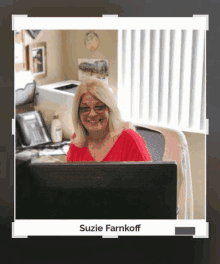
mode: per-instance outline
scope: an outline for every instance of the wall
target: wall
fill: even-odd
[[[78,59],[104,59],[108,60],[109,64],[109,81],[108,83],[112,88],[115,95],[117,92],[117,30],[96,30],[95,33],[98,34],[100,40],[100,44],[96,51],[92,51],[88,50],[84,44],[85,36],[88,30],[69,30],[67,31],[62,31],[62,40],[64,44],[63,47],[63,65],[62,72],[64,80],[78,80]]]
[[[39,35],[34,39],[33,39],[26,34],[25,44],[34,44],[40,42],[46,42],[47,62],[47,73],[46,77],[37,79],[35,78],[37,82],[37,85],[42,85],[50,83],[62,81],[62,71],[63,63],[62,44],[63,46],[62,37],[62,31],[58,30],[44,30],[39,33]]]
[[[35,78],[38,85],[42,85],[67,80],[78,80],[78,58],[97,59],[104,59],[108,60],[109,64],[109,84],[112,88],[115,96],[117,92],[117,30],[98,30],[94,32],[98,34],[100,41],[100,45],[96,51],[92,52],[87,49],[84,43],[85,35],[89,30],[43,30],[34,40],[25,32],[25,45],[30,44],[35,44],[39,42],[46,42],[47,46],[47,73],[46,77],[42,78]]]
[[[197,219],[204,219],[205,217],[205,201],[206,197],[205,186],[206,179],[205,170],[205,166],[206,162],[205,157],[205,150],[206,152],[205,145],[205,135],[197,133],[184,132],[185,135],[188,143],[191,167],[192,179],[193,188],[194,204],[194,218]]]
[[[62,81],[69,80],[78,80],[78,58],[99,59],[106,59],[109,63],[109,77],[108,75],[109,84],[112,88],[114,93],[117,94],[117,31],[104,31],[106,30],[94,31],[98,34],[100,41],[100,45],[96,51],[92,52],[87,49],[84,43],[85,37],[87,30],[71,30],[67,31],[42,31],[31,44],[46,41],[47,43],[47,67],[48,73],[46,77],[41,79],[37,79],[37,84],[40,85]],[[41,111],[47,123],[51,123],[54,111],[58,112],[61,118],[61,122],[63,127],[63,133],[66,138],[70,138],[74,132],[71,118],[72,108],[72,102],[71,104],[72,97],[63,101],[62,97],[56,98],[58,97],[51,98],[52,94],[36,106],[35,109]]]

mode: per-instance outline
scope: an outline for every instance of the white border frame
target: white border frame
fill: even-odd
[[[116,17],[118,16],[110,17],[106,16],[102,17],[40,17],[24,17],[24,15],[19,16],[15,15],[13,17],[12,30],[26,29],[33,30],[37,28],[44,30],[85,30],[106,30],[141,29],[149,29],[154,30],[158,29],[162,30],[165,29],[176,30],[181,29],[208,30],[207,15],[202,16],[188,17],[176,17],[172,18],[168,17],[161,17],[157,18],[153,17],[132,17],[132,19],[129,17]]]
[[[199,237],[208,238],[209,236],[207,219],[195,220],[91,220],[15,220],[12,224],[12,238],[35,236],[98,236],[107,237],[130,236],[175,236],[175,227],[195,227],[195,235],[192,237]],[[184,18],[157,18],[117,17],[117,15],[112,16],[94,17],[95,18],[82,17],[76,18],[72,17],[56,18],[58,17],[49,18],[27,17],[27,15],[12,15],[12,30],[28,29],[57,30],[88,30],[88,24],[89,26],[89,30],[118,30],[118,35],[124,29],[183,29],[208,30],[208,15],[201,15]],[[112,231],[105,232],[105,226],[109,224],[115,226],[132,226],[141,225],[140,231],[132,232],[120,231],[116,232]],[[103,227],[103,231],[91,232],[80,232],[80,225],[92,226],[95,225]],[[118,66],[122,62],[118,61]],[[117,74],[120,75],[120,69]]]

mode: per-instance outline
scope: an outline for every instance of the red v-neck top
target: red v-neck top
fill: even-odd
[[[129,128],[121,133],[112,147],[106,155],[102,161],[104,162],[113,161],[151,161],[151,158],[144,141],[139,135],[139,134]],[[67,155],[67,162],[88,161],[90,161],[95,162],[95,161],[87,147],[80,148],[71,143]]]

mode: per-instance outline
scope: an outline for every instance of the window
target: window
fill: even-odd
[[[174,30],[120,30],[118,40],[118,49],[119,63],[118,68],[120,72],[118,77],[119,81],[118,88],[118,103],[124,119],[137,123],[148,125],[154,125],[170,127],[176,129],[193,132],[206,133],[206,128],[205,124],[206,118],[205,85],[206,81],[205,68],[205,47],[206,31],[189,29],[185,30],[178,29]]]

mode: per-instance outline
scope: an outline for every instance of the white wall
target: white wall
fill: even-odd
[[[43,30],[34,40],[29,36],[27,32],[25,32],[24,39],[24,45],[30,45],[40,42],[46,42],[47,64],[47,73],[46,77],[42,78],[37,78],[32,75],[31,71],[23,71],[15,72],[15,90],[20,88],[24,88],[26,84],[36,80],[38,85],[48,84],[50,83],[62,81],[62,71],[63,63],[62,44],[63,46],[62,38],[60,30]],[[28,59],[31,60],[31,53]]]
[[[100,40],[100,44],[97,50],[93,51],[88,50],[84,44],[85,36],[88,30],[69,30],[62,32],[63,48],[63,78],[66,80],[78,80],[78,59],[103,59],[108,60],[109,64],[109,81],[108,83],[112,88],[115,95],[117,92],[117,30],[96,30],[95,33],[98,34]]]
[[[47,62],[47,73],[46,77],[39,79],[36,80],[38,85],[48,84],[50,83],[62,81],[62,73],[63,61],[62,46],[63,44],[61,32],[60,30],[45,30],[40,32],[40,33],[36,38],[31,41],[31,45],[40,42],[46,42]]]
[[[206,160],[205,159],[205,151],[206,153],[205,144],[205,135],[197,133],[185,132],[183,133],[185,134],[188,144],[191,165],[192,181],[193,186],[194,206],[194,218],[197,219],[204,219],[205,217],[205,203],[206,199],[205,184],[206,180],[205,169]]]

